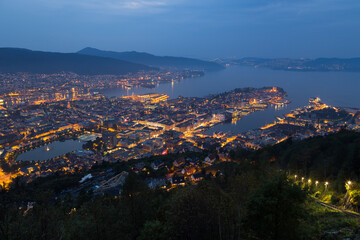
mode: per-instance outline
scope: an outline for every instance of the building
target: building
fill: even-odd
[[[185,159],[186,158],[182,157],[177,159],[173,162],[173,166],[178,167],[184,164],[185,164]]]
[[[103,138],[103,141],[104,143],[108,149],[112,149],[116,147],[117,145],[117,137],[116,133],[110,132],[106,132],[102,134]]]
[[[130,99],[134,101],[139,101],[145,103],[156,103],[160,102],[165,101],[169,98],[169,96],[164,94],[157,94],[153,93],[155,94],[145,94],[141,95],[127,96],[122,98],[129,99]]]
[[[171,179],[171,184],[174,185],[178,185],[185,186],[185,180],[183,176],[178,176],[174,175]]]
[[[162,160],[158,159],[151,163],[151,166],[155,171],[163,167],[164,166],[164,162]]]

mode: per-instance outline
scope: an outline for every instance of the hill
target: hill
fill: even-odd
[[[317,172],[316,164],[328,158],[330,165],[342,160],[341,151],[345,151],[344,164],[352,160],[358,162],[359,158],[350,156],[359,146],[360,133],[344,132],[323,137],[316,137],[302,141],[288,141],[256,151],[239,150],[233,152],[233,161],[216,161],[212,168],[217,169],[216,174],[206,174],[208,168],[204,169],[204,179],[197,184],[187,184],[183,187],[167,185],[168,189],[156,188],[151,189],[145,180],[157,178],[163,173],[161,169],[152,171],[150,167],[146,167],[146,171],[136,173],[131,170],[139,162],[145,163],[161,159],[170,164],[181,156],[193,158],[203,156],[200,154],[192,154],[156,156],[145,159],[114,163],[105,163],[90,170],[92,176],[100,181],[111,178],[125,170],[129,173],[121,187],[121,191],[96,195],[93,187],[87,182],[82,183],[78,181],[90,172],[80,172],[73,174],[54,175],[39,179],[27,184],[16,178],[9,190],[0,190],[0,217],[0,239],[161,239],[267,239],[271,240],[330,239],[359,239],[360,220],[354,217],[350,217],[341,211],[330,210],[316,203],[311,196],[318,194],[327,195],[333,187],[333,180],[328,188],[318,186],[313,183],[311,188],[305,181],[294,181],[278,168],[281,164],[286,170],[301,170],[301,166],[292,166],[291,162],[313,159],[314,163],[308,165]],[[351,197],[352,204],[359,206],[358,198]],[[360,195],[359,189],[356,196]]]
[[[125,74],[131,72],[137,72],[143,70],[151,70],[152,68],[147,66],[114,59],[95,56],[91,56],[74,53],[59,53],[51,52],[33,51],[25,49],[13,48],[0,48],[0,72],[5,73],[25,72],[32,73],[41,73],[48,74],[62,72],[71,72],[79,74],[97,75],[98,74]]]
[[[329,58],[307,59],[298,59],[278,58],[274,59],[256,58],[243,58],[236,60],[231,60],[231,63],[245,66],[262,67],[270,68],[274,70],[302,71],[339,71],[360,72],[360,58],[351,58],[347,59],[335,58]]]
[[[336,191],[341,192],[345,191],[344,183],[348,180],[360,181],[360,133],[348,131],[344,131],[326,136],[319,136],[299,141],[293,141],[290,139],[279,144],[272,146],[266,147],[254,152],[247,152],[241,151],[233,152],[234,158],[239,159],[245,158],[257,161],[270,161],[277,167],[303,177],[321,181],[328,181],[332,182],[332,186]]]
[[[130,52],[124,52],[104,51],[97,49],[88,47],[79,51],[78,53],[86,55],[98,56],[110,58],[132,62],[134,63],[147,65],[155,67],[165,68],[188,69],[199,69],[207,71],[215,71],[224,69],[224,67],[218,63],[189,58],[180,57],[162,56],[156,56],[148,53],[132,51]]]

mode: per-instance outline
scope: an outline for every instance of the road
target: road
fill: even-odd
[[[322,206],[338,212],[341,212],[349,216],[353,217],[360,218],[360,214],[358,213],[357,213],[347,210],[342,209],[338,207],[321,201],[317,199],[315,199],[315,202],[318,204]]]

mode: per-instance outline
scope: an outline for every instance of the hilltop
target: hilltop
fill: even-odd
[[[337,71],[360,72],[360,58],[349,58],[345,59],[339,58],[328,58],[306,59],[301,59],[279,58],[270,59],[264,58],[243,58],[235,60],[229,60],[225,62],[227,63],[245,66],[251,66],[257,68],[261,67],[268,68],[275,70],[300,71]]]
[[[199,69],[207,71],[212,71],[221,70],[225,68],[218,63],[206,61],[190,58],[181,57],[163,56],[156,56],[148,53],[132,51],[124,52],[105,51],[94,48],[87,47],[83,49],[78,52],[80,54],[104,57],[127,61],[139,64],[149,65],[150,66],[164,68],[189,69]]]
[[[13,73],[17,72],[40,73],[48,74],[62,72],[71,72],[79,74],[95,75],[100,74],[123,74],[145,70],[152,70],[153,68],[140,64],[138,64],[116,59],[72,53],[62,53],[52,52],[34,51],[26,49],[14,48],[0,48],[0,73]]]

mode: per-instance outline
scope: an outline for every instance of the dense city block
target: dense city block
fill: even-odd
[[[263,88],[244,88],[200,98],[194,97],[180,97],[173,99],[164,94],[147,94],[108,98],[98,93],[79,93],[72,89],[67,95],[60,99],[39,102],[3,103],[0,110],[1,117],[0,140],[2,159],[2,182],[9,183],[15,176],[22,176],[24,182],[56,173],[74,173],[87,170],[96,164],[147,158],[153,156],[189,152],[200,153],[207,151],[216,152],[202,158],[178,159],[171,165],[166,165],[167,171],[163,173],[160,183],[165,186],[168,182],[176,184],[183,184],[187,181],[195,182],[202,177],[203,166],[210,166],[216,161],[227,161],[229,153],[234,148],[259,149],[265,146],[279,143],[289,138],[299,140],[318,135],[324,135],[344,129],[359,130],[360,115],[357,109],[331,107],[321,102],[319,98],[310,99],[308,106],[294,110],[284,116],[280,116],[271,124],[239,134],[216,132],[212,135],[206,134],[206,130],[218,124],[231,121],[236,122],[244,116],[269,107],[282,107],[289,103],[286,92],[278,87],[265,87]],[[25,154],[35,149],[49,151],[61,144],[70,144],[80,142],[82,149],[77,149],[48,158],[36,157],[22,159]],[[133,167],[139,171],[146,170],[150,167],[155,171],[163,167],[165,163],[157,161],[146,167],[143,163]]]

